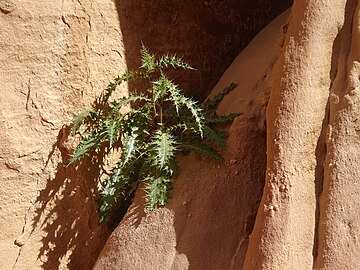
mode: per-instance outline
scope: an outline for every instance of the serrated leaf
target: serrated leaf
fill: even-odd
[[[104,95],[103,102],[106,103],[109,99],[112,94],[116,89],[116,87],[124,82],[126,82],[132,80],[136,78],[143,78],[147,76],[146,74],[140,72],[136,72],[126,71],[125,73],[120,76],[116,77],[113,81],[110,82],[105,90]]]
[[[167,94],[168,90],[171,85],[171,81],[167,79],[165,75],[161,73],[161,78],[160,76],[159,80],[153,82],[153,88],[154,102],[163,97]]]
[[[237,117],[243,114],[241,113],[236,113],[225,115],[218,115],[214,113],[215,114],[209,114],[205,116],[205,122],[211,124],[229,123],[231,122]]]
[[[81,126],[84,122],[86,118],[90,116],[93,111],[92,109],[87,109],[77,115],[74,116],[72,121],[71,128],[71,134],[74,136],[77,132]]]
[[[203,110],[198,106],[196,102],[182,95],[175,84],[171,83],[169,89],[171,101],[174,103],[177,113],[179,113],[180,108],[183,106],[187,108],[191,113],[195,120],[196,124],[197,124],[199,133],[203,136],[203,131],[204,119]]]
[[[131,167],[127,167],[123,164],[119,162],[112,170],[110,175],[105,181],[105,186],[101,187],[99,191],[100,195],[99,218],[99,223],[103,223],[109,219],[110,212],[116,208],[122,200],[126,199],[132,194],[133,190],[131,186],[132,182],[136,181],[136,174],[133,173]]]
[[[151,112],[151,106],[144,105],[137,109],[132,109],[127,115],[126,119],[124,123],[124,131],[127,132],[133,132],[133,128],[137,128],[137,131],[140,135],[142,132],[147,133],[148,133],[149,125],[150,120],[151,122],[150,110]]]
[[[181,94],[176,84],[171,83],[170,87],[169,88],[170,96],[169,101],[173,102],[174,105],[177,113],[178,115],[182,106],[183,106],[186,104],[187,100],[185,96]]]
[[[209,99],[203,104],[203,108],[207,110],[214,110],[217,106],[223,99],[226,94],[227,96],[227,94],[238,86],[239,85],[235,83],[231,83],[220,92],[211,99]]]
[[[155,156],[154,156],[153,160],[155,163],[159,168],[159,169],[163,169],[167,167],[174,156],[177,149],[176,147],[176,143],[173,136],[169,133],[160,129],[156,131],[153,141],[151,143]]]
[[[142,63],[141,68],[145,68],[146,69],[148,73],[150,73],[154,71],[156,66],[155,61],[155,55],[151,54],[146,47],[142,44],[141,53],[141,59]]]
[[[124,135],[123,150],[123,156],[124,164],[125,164],[131,160],[136,154],[138,147],[137,141],[138,135],[136,132],[138,129],[137,127],[133,127],[131,132],[128,132],[130,133]]]
[[[157,177],[149,176],[145,188],[147,204],[147,207],[151,212],[159,206],[163,206],[166,205],[169,196],[169,192],[171,188],[171,179],[163,176]]]
[[[197,124],[198,128],[199,131],[201,136],[203,136],[204,118],[204,116],[202,112],[202,109],[198,106],[197,105],[195,101],[191,101],[186,104],[186,106],[191,112],[193,116],[194,117]]]
[[[157,65],[160,69],[171,66],[174,68],[180,68],[189,70],[193,70],[195,68],[193,68],[186,62],[182,60],[182,58],[177,57],[175,54],[173,55],[166,55],[162,57],[157,61]]]
[[[146,97],[140,94],[136,94],[132,93],[127,97],[122,97],[119,99],[112,102],[111,105],[110,112],[112,113],[116,112],[122,108],[123,107],[128,105],[129,104],[140,101],[148,101],[150,100]]]
[[[109,122],[110,123],[106,126],[106,130],[108,139],[110,146],[111,146],[117,141],[119,137],[119,133],[121,129],[120,125],[121,125],[120,119],[117,116],[116,118]]]
[[[209,126],[205,125],[204,128],[204,139],[205,139],[214,143],[219,146],[224,147],[226,142],[227,134],[226,132],[217,131],[217,132],[210,128]]]

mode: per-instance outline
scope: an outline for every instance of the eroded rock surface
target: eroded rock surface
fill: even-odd
[[[247,253],[244,269],[360,269],[360,245],[358,240],[359,232],[359,210],[360,203],[357,198],[360,191],[359,178],[360,145],[358,120],[359,110],[359,1],[294,1],[282,53],[278,59],[273,72],[270,98],[267,110],[267,164],[265,188]]]
[[[238,269],[242,268],[248,243],[248,237],[252,229],[256,213],[263,189],[265,165],[265,110],[267,101],[269,84],[267,78],[272,69],[276,56],[280,51],[279,41],[282,37],[282,27],[286,22],[289,13],[285,13],[259,34],[237,58],[225,73],[211,94],[218,93],[231,82],[239,83],[238,87],[225,97],[218,109],[218,113],[244,112],[243,116],[238,117],[230,127],[227,149],[224,151],[225,163],[217,162],[190,154],[180,158],[181,173],[175,181],[171,200],[167,207],[146,215],[143,209],[143,194],[139,192],[124,219],[112,234],[105,246],[94,269]]]
[[[0,269],[90,269],[108,236],[109,228],[97,226],[96,206],[91,197],[91,180],[98,172],[97,164],[84,164],[77,168],[67,165],[71,144],[68,140],[69,129],[67,125],[73,114],[80,111],[92,101],[114,76],[129,68],[138,67],[139,49],[142,40],[150,49],[165,53],[171,48],[203,72],[185,78],[198,97],[204,96],[207,87],[213,84],[245,43],[276,14],[291,3],[285,0],[282,4],[272,0],[253,1],[251,6],[246,6],[244,1],[236,2],[216,1],[174,1],[173,5],[166,1],[102,1],[98,0],[32,1],[0,0],[0,105],[1,125],[0,144],[0,168],[1,174],[0,205],[0,229],[2,233],[0,239]]]
[[[116,8],[112,2],[69,1],[0,1],[0,87],[1,91],[0,104],[1,125],[0,146],[0,231],[0,269],[87,269],[91,268],[109,233],[109,228],[97,226],[97,216],[86,179],[92,173],[81,168],[67,167],[69,148],[66,143],[69,130],[66,126],[73,113],[77,113],[96,96],[106,83],[121,70],[125,69],[125,61],[110,49],[123,50]]]

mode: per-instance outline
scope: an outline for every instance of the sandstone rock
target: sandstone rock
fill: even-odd
[[[273,72],[270,98],[267,110],[267,164],[265,188],[247,253],[244,269],[360,269],[360,247],[357,238],[359,227],[355,225],[360,204],[357,198],[360,191],[359,174],[360,145],[357,128],[359,109],[358,77],[359,43],[359,1],[314,1],[295,1],[293,6],[282,53],[278,59]],[[270,204],[278,204],[278,210],[270,216],[266,210]],[[285,193],[281,189],[283,185],[289,186]]]
[[[66,164],[72,146],[68,139],[68,124],[73,113],[79,112],[92,101],[113,77],[138,64],[138,50],[142,40],[152,49],[164,53],[171,48],[195,65],[202,72],[185,78],[193,89],[199,88],[198,98],[203,96],[208,86],[214,83],[243,45],[281,10],[290,4],[289,0],[280,4],[275,0],[253,1],[251,7],[244,8],[244,0],[232,5],[222,0],[209,6],[197,1],[180,2],[172,6],[166,1],[101,1],[97,0],[31,1],[0,0],[0,113],[1,117],[0,156],[1,187],[0,192],[0,229],[2,233],[0,239],[0,269],[90,269],[108,236],[110,229],[106,227],[98,227],[94,202],[90,191],[93,187],[90,180],[97,172],[97,165],[75,168]],[[251,16],[256,11],[259,16]]]
[[[259,34],[237,58],[224,74],[212,93],[213,95],[219,92],[231,82],[239,83],[239,87],[226,96],[218,109],[218,113],[242,112],[246,114],[237,118],[230,128],[227,149],[223,152],[226,160],[224,164],[192,155],[185,156],[180,159],[181,174],[175,181],[171,200],[167,207],[147,215],[144,211],[143,193],[139,192],[125,217],[109,238],[98,260],[94,269],[225,269],[241,269],[248,243],[248,237],[251,231],[262,191],[265,166],[265,129],[259,129],[257,124],[264,116],[268,92],[268,81],[264,80],[271,71],[276,56],[280,51],[278,44],[281,26],[286,23],[288,13],[285,13]],[[188,202],[185,206],[184,201]]]
[[[97,217],[91,198],[91,194],[85,181],[90,172],[84,171],[67,166],[66,131],[62,126],[68,124],[73,113],[77,113],[94,98],[109,80],[120,71],[125,69],[125,61],[110,49],[121,47],[121,38],[116,7],[109,1],[90,4],[90,1],[16,1],[16,10],[10,1],[0,1],[0,9],[9,13],[0,13],[0,87],[1,91],[0,104],[1,125],[0,144],[0,231],[0,269],[87,269],[91,268],[109,233],[109,228],[97,227]],[[100,13],[108,14],[104,19]]]
[[[0,12],[5,13],[3,14],[7,14],[11,12],[15,9],[16,6],[12,1],[8,0],[1,0],[0,3]]]

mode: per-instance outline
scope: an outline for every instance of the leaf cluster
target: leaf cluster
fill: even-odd
[[[72,153],[70,163],[76,163],[101,148],[106,148],[105,155],[111,157],[116,152],[121,152],[120,158],[116,159],[116,164],[108,170],[103,169],[106,177],[99,181],[99,208],[100,222],[107,220],[113,211],[124,200],[132,197],[139,183],[144,181],[148,209],[152,210],[167,203],[172,180],[177,174],[178,170],[176,160],[177,154],[181,152],[193,152],[216,159],[223,160],[217,148],[225,146],[226,132],[215,130],[214,124],[231,122],[238,114],[219,116],[213,111],[226,93],[235,88],[234,83],[213,99],[202,106],[190,98],[185,96],[179,86],[166,76],[165,71],[170,68],[192,70],[191,66],[175,55],[167,55],[159,57],[149,52],[146,47],[142,46],[141,53],[142,65],[137,72],[128,71],[110,82],[103,94],[92,107],[75,116],[72,123],[72,135],[80,137],[79,142]],[[139,79],[145,81],[146,88],[142,92],[130,90],[128,95],[117,98],[113,96],[120,84]]]

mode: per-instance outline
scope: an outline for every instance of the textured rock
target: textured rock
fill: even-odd
[[[244,269],[360,269],[360,259],[358,216],[359,202],[357,198],[360,191],[359,178],[359,155],[360,146],[358,130],[359,102],[359,7],[356,7],[358,1],[318,1],[295,1],[293,7],[282,53],[276,63],[272,77],[271,93],[267,111],[267,164],[265,188],[247,253]]]
[[[143,194],[139,192],[124,219],[111,235],[98,260],[95,269],[223,269],[241,269],[247,247],[249,234],[252,228],[263,186],[265,165],[265,128],[264,123],[268,84],[266,78],[271,71],[276,55],[280,50],[278,43],[281,26],[287,19],[288,13],[283,15],[264,30],[236,59],[223,76],[213,91],[212,95],[220,91],[231,82],[239,83],[239,87],[225,97],[218,109],[219,113],[244,112],[244,116],[238,117],[229,129],[228,147],[224,152],[225,164],[190,155],[180,158],[181,175],[174,181],[173,197],[167,207],[146,215],[143,209]]]
[[[360,190],[360,170],[359,166],[360,158],[360,128],[359,124],[360,110],[360,67],[359,63],[360,57],[360,1],[347,1],[344,24],[338,34],[334,47],[334,58],[337,59],[332,66],[334,78],[332,87],[330,89],[329,106],[328,110],[329,116],[328,125],[326,131],[326,145],[327,151],[324,163],[324,176],[323,191],[319,200],[320,216],[318,232],[318,251],[315,269],[360,269],[360,225],[359,216],[360,202],[359,198]]]
[[[175,53],[191,61],[191,65],[198,69],[193,72],[176,73],[176,80],[183,85],[185,89],[189,89],[191,95],[200,98],[205,98],[226,69],[238,54],[263,27],[284,10],[290,6],[292,0],[254,0],[250,1],[244,0],[206,0],[202,1],[184,0],[179,1],[159,0],[116,0],[122,32],[124,37],[123,41],[126,49],[126,57],[129,68],[134,68],[139,66],[138,52],[142,41],[149,49],[158,51],[160,55],[168,52]]]
[[[125,61],[110,49],[122,50],[122,39],[115,6],[112,2],[68,1],[16,1],[16,8],[8,1],[0,1],[0,63],[0,87],[1,91],[0,104],[1,125],[0,146],[0,221],[0,269],[89,269],[93,264],[96,257],[108,235],[109,229],[97,227],[97,218],[91,198],[89,189],[85,181],[90,172],[66,166],[67,152],[66,140],[68,129],[61,127],[70,120],[72,114],[81,110],[84,104],[88,104],[109,79],[120,70],[125,70]]]
[[[108,240],[96,264],[95,269],[270,269],[359,269],[360,244],[358,239],[360,231],[358,210],[360,206],[358,196],[360,192],[359,175],[360,148],[359,131],[360,78],[359,51],[360,7],[358,1],[299,1],[294,2],[288,24],[282,17],[265,30],[243,51],[224,75],[214,92],[231,81],[240,82],[240,88],[225,98],[218,112],[227,112],[241,110],[246,113],[235,121],[230,128],[229,147],[225,152],[226,166],[188,156],[181,158],[182,174],[176,179],[173,198],[168,207],[147,216],[142,209],[141,192],[136,198],[126,217]],[[252,222],[258,202],[262,182],[253,182],[262,177],[265,173],[265,184],[253,231]],[[266,106],[266,141],[267,165],[263,173],[265,151],[262,138],[265,125],[264,112]]]
[[[229,145],[224,151],[225,164],[192,155],[180,157],[182,172],[175,182],[173,197],[168,206],[149,215],[144,212],[141,188],[123,220],[110,237],[97,261],[98,256],[110,233],[110,228],[97,226],[96,206],[91,195],[92,180],[98,173],[98,165],[85,163],[76,168],[66,165],[72,142],[68,140],[69,129],[67,125],[72,114],[87,106],[113,76],[138,64],[138,50],[142,40],[150,48],[159,52],[176,51],[202,71],[192,75],[182,75],[189,87],[199,90],[192,95],[203,96],[242,45],[275,14],[290,3],[276,1],[254,1],[246,7],[244,1],[133,1],[67,0],[58,2],[0,0],[0,128],[0,184],[0,269],[91,269],[97,260],[95,269],[313,269],[359,269],[360,246],[359,237],[360,150],[359,126],[360,82],[359,48],[360,10],[358,1],[296,0],[287,24],[287,12],[265,29],[236,59],[213,90],[212,96],[231,82],[239,82],[239,87],[225,98],[218,108],[219,113],[239,111],[246,113],[236,119],[230,128]]]
[[[124,71],[126,67],[137,67],[141,40],[152,49],[164,53],[171,48],[203,71],[185,78],[192,89],[197,89],[194,95],[201,97],[208,86],[214,83],[232,59],[250,38],[281,10],[289,5],[290,1],[261,0],[253,1],[251,5],[244,5],[245,1],[228,2],[196,1],[150,1],[124,1],[76,0],[52,1],[0,0],[0,87],[1,91],[0,104],[1,125],[0,144],[0,168],[1,174],[0,205],[0,228],[2,232],[0,239],[0,269],[90,269],[109,234],[109,228],[97,226],[96,207],[91,198],[91,179],[98,173],[96,163],[88,168],[84,164],[78,168],[66,165],[71,144],[68,140],[69,128],[63,124],[69,123],[70,116],[89,104],[110,79]]]

